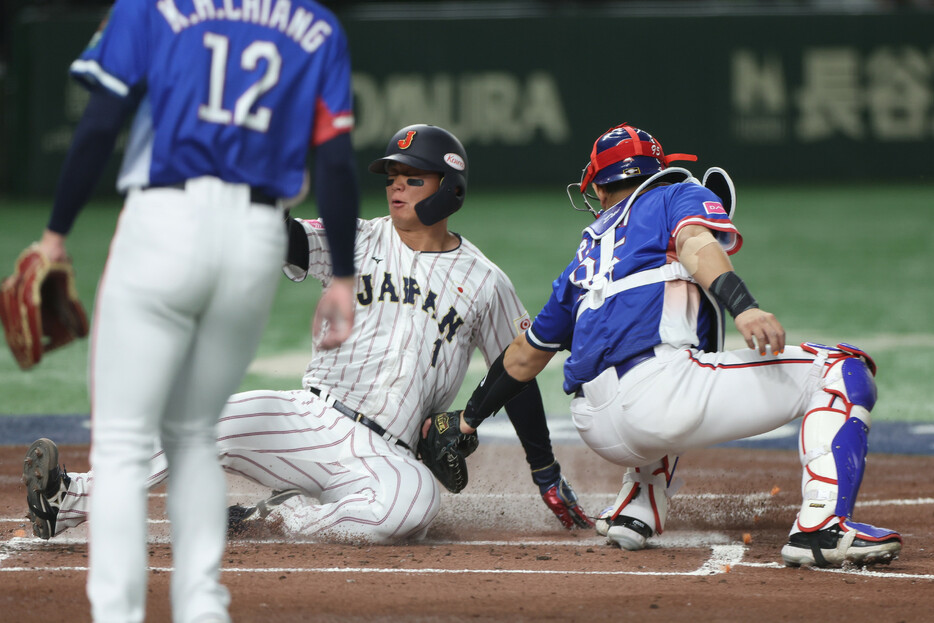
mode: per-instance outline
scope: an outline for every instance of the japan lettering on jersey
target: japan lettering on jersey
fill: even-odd
[[[121,190],[134,186],[173,184],[208,174],[233,183],[246,183],[276,197],[292,197],[300,191],[309,145],[317,145],[353,128],[350,58],[344,31],[332,13],[312,0],[117,0],[108,19],[70,70],[73,76],[91,89],[105,89],[121,97],[141,98],[118,183]]]
[[[526,334],[530,344],[540,349],[553,351],[569,349],[571,353],[565,364],[565,391],[570,393],[608,368],[660,343],[716,350],[709,337],[716,332],[717,312],[695,285],[682,279],[652,282],[627,289],[608,287],[629,276],[665,266],[676,260],[675,237],[687,225],[702,225],[713,231],[727,253],[732,254],[740,248],[742,240],[717,196],[693,180],[651,189],[637,199],[623,219],[619,215],[626,200],[604,211],[599,219],[586,229],[575,257],[554,283],[552,295]],[[613,244],[612,254],[604,250],[612,265],[608,267],[601,266],[601,251],[604,244]],[[611,293],[602,298],[587,295],[601,285],[600,291]]]

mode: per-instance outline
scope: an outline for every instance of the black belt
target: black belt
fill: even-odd
[[[647,360],[655,357],[654,347],[636,354],[620,363],[615,366],[617,372],[618,378],[622,378],[629,371],[639,364]]]
[[[625,374],[641,363],[655,357],[654,347],[636,354],[620,363],[615,365],[618,378],[622,378]],[[575,391],[575,397],[583,397],[584,393],[581,385]]]
[[[250,187],[250,203],[272,207],[276,207],[277,203],[277,199],[269,195],[258,188],[254,187]],[[186,182],[180,182],[175,184],[155,185],[145,186],[143,190],[166,188],[186,190]]]
[[[413,452],[407,444],[391,435],[381,426],[363,414],[355,411],[332,397],[326,395],[325,399],[328,404],[343,415],[357,422],[362,424],[385,439],[394,441],[395,444]],[[312,386],[309,391],[317,396],[321,397],[321,390]]]

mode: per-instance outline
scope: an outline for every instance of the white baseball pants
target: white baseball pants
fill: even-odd
[[[215,423],[228,397],[237,388],[256,349],[270,310],[285,252],[285,231],[281,209],[250,203],[248,186],[225,183],[215,178],[190,179],[185,189],[169,188],[130,192],[119,221],[95,305],[91,350],[92,460],[95,479],[90,505],[90,569],[87,588],[95,621],[143,621],[147,580],[147,479],[154,438],[160,438],[174,477],[168,491],[168,511],[172,526],[174,568],[171,586],[174,621],[187,622],[209,614],[227,619],[228,592],[219,582],[220,561],[225,546],[226,516],[225,481],[216,459]]]
[[[247,478],[271,489],[301,489],[304,494],[290,499],[279,507],[277,513],[289,534],[323,540],[386,543],[408,538],[422,538],[440,510],[441,490],[431,472],[411,453],[329,407],[317,396],[305,390],[287,391],[260,390],[232,395],[218,424],[216,452],[225,471]],[[59,512],[56,534],[86,521],[88,494],[97,476],[90,472],[86,474],[71,474],[72,481]],[[150,461],[147,485],[153,488],[170,476],[165,454],[158,451]]]
[[[761,356],[752,349],[709,353],[658,345],[655,357],[638,365],[619,379],[613,367],[583,386],[583,396],[571,400],[572,418],[583,440],[598,454],[610,462],[628,467],[644,466],[663,457],[771,431],[805,414],[813,400],[826,401],[820,389],[822,362],[815,363],[815,356],[791,345],[779,356]]]

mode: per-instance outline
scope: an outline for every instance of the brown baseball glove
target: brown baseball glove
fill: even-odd
[[[87,316],[77,294],[73,266],[68,262],[51,262],[39,249],[35,242],[22,252],[16,262],[13,275],[5,279],[0,287],[0,314],[7,342],[20,367],[25,370],[39,362],[43,354],[67,344],[77,338],[82,338],[88,335]]]

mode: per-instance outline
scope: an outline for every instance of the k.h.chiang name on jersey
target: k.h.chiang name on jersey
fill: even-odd
[[[332,25],[325,19],[315,19],[315,14],[296,2],[294,6],[292,0],[194,0],[190,2],[183,0],[158,0],[157,7],[174,33],[178,33],[185,29],[207,21],[223,20],[248,23],[274,29],[289,36],[308,53],[313,53],[333,31]],[[187,8],[188,12],[182,12]]]
[[[138,23],[127,29],[125,14],[115,27],[113,18],[107,19],[80,58],[71,65],[71,73],[85,84],[102,86],[120,96],[137,96],[141,98],[118,181],[118,189],[174,184],[205,175],[214,175],[229,182],[248,184],[272,197],[294,197],[302,188],[309,138],[314,147],[353,127],[348,44],[343,29],[333,15],[321,5],[303,0],[160,0],[154,5],[163,19],[147,19],[151,6],[141,2],[122,10]],[[149,65],[137,45],[139,29],[145,29],[155,62]],[[175,129],[172,136],[152,131],[161,126]],[[184,53],[186,63],[171,63],[169,58]],[[304,80],[306,75],[320,75],[322,80]],[[190,102],[200,102],[194,111]]]

